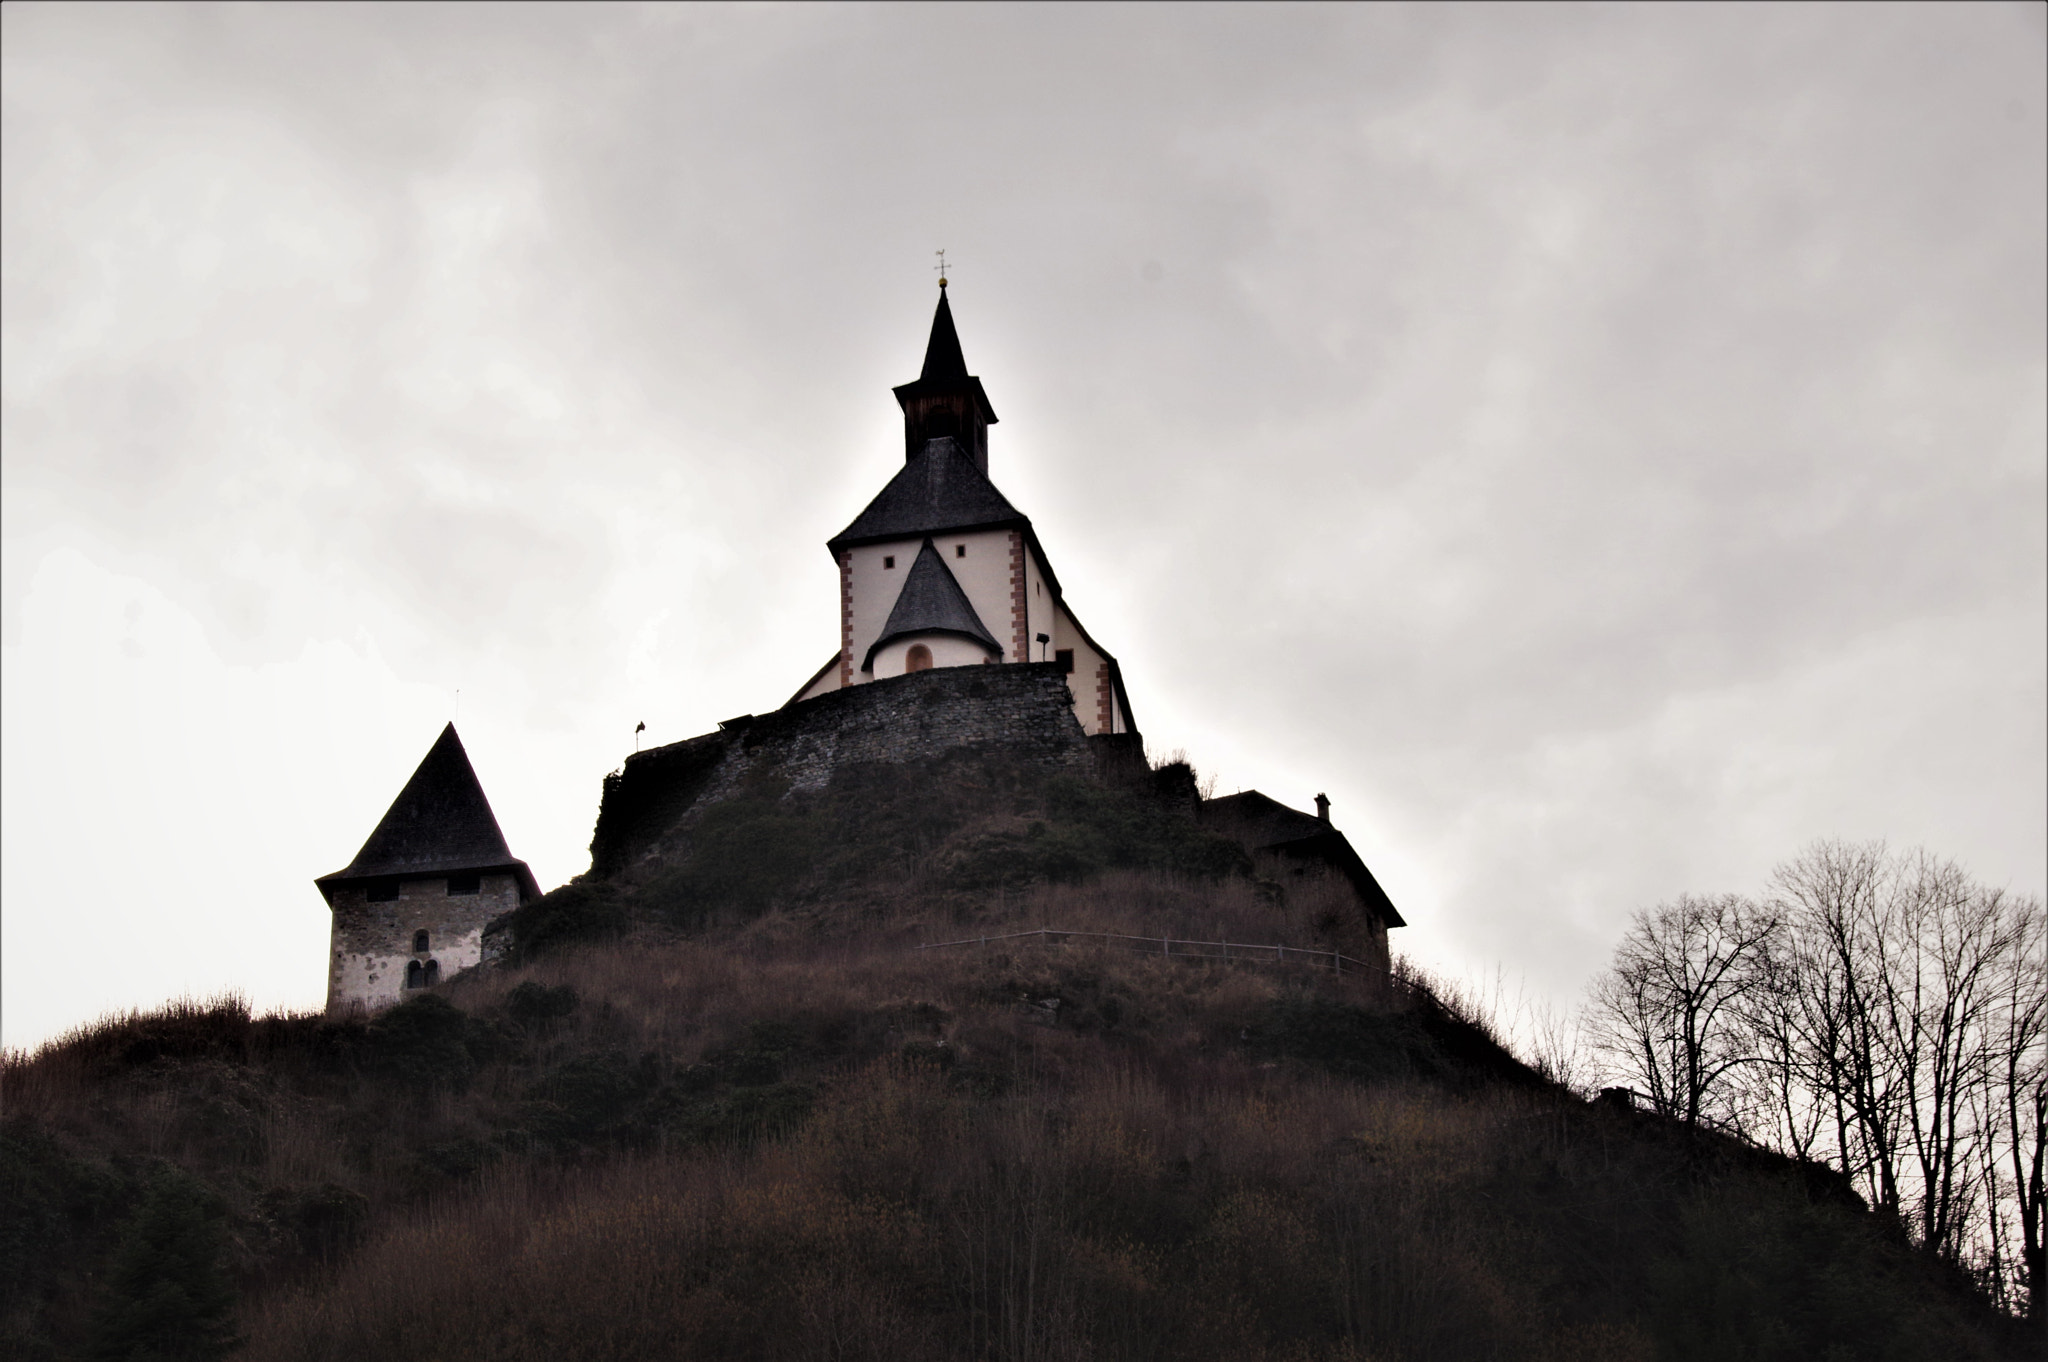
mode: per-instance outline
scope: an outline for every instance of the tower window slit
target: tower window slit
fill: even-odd
[[[412,949],[415,954],[425,954],[429,949],[429,932],[423,929],[415,932]]]

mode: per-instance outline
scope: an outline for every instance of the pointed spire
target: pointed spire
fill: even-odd
[[[979,379],[968,373],[943,280],[919,379],[893,389],[905,417],[905,454],[908,461],[932,438],[949,437],[957,439],[984,475],[987,470],[987,427],[997,420]]]
[[[919,381],[946,380],[967,380],[969,376],[943,281]]]
[[[446,726],[349,866],[316,882],[326,893],[333,883],[350,880],[512,869],[530,897],[538,894],[529,868],[513,857],[452,722]]]

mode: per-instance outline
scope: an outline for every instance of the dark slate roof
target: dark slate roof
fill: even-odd
[[[983,420],[990,425],[999,422],[979,379],[968,372],[947,297],[942,286],[920,376],[916,381],[892,389],[900,403],[907,404],[914,397],[952,393],[971,393],[978,404]]]
[[[892,611],[876,643],[868,650],[861,670],[871,670],[876,653],[891,641],[912,635],[942,633],[966,637],[984,646],[991,655],[1000,657],[1003,649],[987,629],[932,541],[926,538],[904,581]]]
[[[1253,847],[1265,848],[1330,832],[1332,825],[1312,815],[1293,809],[1255,790],[1208,800],[1202,805],[1202,820],[1224,827]]]
[[[969,376],[946,294],[942,287],[919,380],[967,380]]]
[[[1007,525],[1028,525],[1028,519],[1015,509],[980,470],[969,453],[952,437],[940,437],[927,441],[846,529],[827,542],[835,558],[842,549],[859,544]]]
[[[1343,871],[1365,901],[1389,927],[1405,926],[1405,921],[1343,833],[1324,820],[1291,808],[1255,790],[1204,801],[1200,807],[1200,821],[1215,831],[1236,838],[1254,850],[1319,859]]]
[[[527,865],[512,855],[454,727],[447,725],[349,866],[315,881],[326,895],[335,884],[359,880],[509,870],[518,875],[526,897],[538,897],[538,887]]]

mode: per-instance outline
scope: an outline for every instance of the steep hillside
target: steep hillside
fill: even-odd
[[[1070,940],[918,951],[915,941],[1037,925],[1310,945],[1341,929],[1341,885],[1272,882],[1152,790],[953,767],[856,778],[796,799],[763,782],[705,814],[677,854],[640,876],[571,885],[524,913],[513,963],[467,975],[368,1022],[250,1015],[232,1000],[109,1020],[5,1065],[0,1171],[4,1351],[21,1357],[218,1357],[233,1343],[260,1359],[981,1358],[1992,1358],[2027,1354],[2013,1328],[1871,1214],[1832,1175],[1653,1118],[1586,1104],[1535,1075],[1426,987],[1301,967],[1167,958]]]

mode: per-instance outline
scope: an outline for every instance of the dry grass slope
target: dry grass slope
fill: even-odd
[[[1580,1103],[1516,1064],[1476,1020],[1399,981],[1375,987],[1304,970],[1175,962],[1076,945],[916,953],[888,923],[822,940],[773,908],[712,938],[652,930],[465,979],[367,1024],[250,1015],[231,999],[108,1020],[4,1066],[5,1343],[16,1356],[79,1356],[90,1346],[99,1273],[143,1184],[174,1173],[214,1196],[248,1357],[264,1359],[1072,1358],[1285,1359],[1992,1357],[2021,1354],[1996,1316],[1821,1178],[1737,1146]],[[1012,893],[981,910],[987,923],[1234,936],[1314,933],[1311,905],[1290,925],[1254,886],[1147,870]]]

